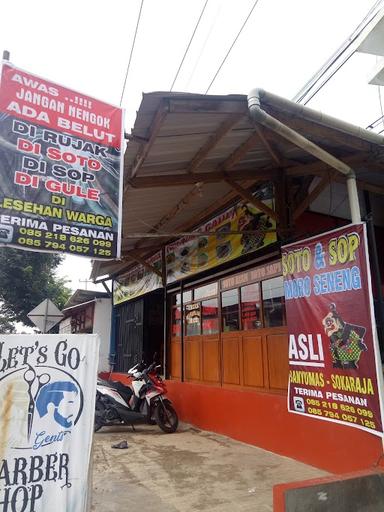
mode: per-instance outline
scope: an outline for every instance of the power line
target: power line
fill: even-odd
[[[209,0],[206,0],[204,5],[201,11],[198,19],[190,39],[183,56],[175,76],[169,91],[172,91],[179,74],[180,71],[190,47],[193,39],[200,23]]]
[[[343,61],[336,67],[328,77],[324,79],[318,87],[312,93],[303,103],[305,105],[325,86],[349,59],[353,56],[354,52],[353,50],[349,55],[345,57]],[[309,88],[309,90],[302,97],[297,100],[293,100],[295,101],[299,103],[299,102],[303,100],[308,93],[316,84],[320,79],[321,77]],[[338,58],[336,58],[332,63],[330,67],[334,64],[336,63]],[[325,72],[324,74],[322,76],[324,76]]]
[[[377,127],[383,119],[384,118],[384,114],[382,115],[374,121],[367,125],[365,129],[373,129]]]
[[[132,44],[130,53],[129,60],[126,72],[123,86],[119,105],[121,106],[124,94],[128,76],[130,68],[132,58],[134,49],[139,26],[141,17],[142,10],[144,2],[144,0],[141,0],[141,3],[139,12],[136,25],[134,36]]]
[[[216,72],[205,93],[206,94],[208,93],[211,87],[215,81],[220,71],[237,41],[244,28],[253,12],[255,8],[259,1],[260,0],[255,0],[251,9],[241,27],[239,31],[225,56]]]
[[[186,90],[188,90],[188,87],[195,73],[196,69],[205,50],[205,48],[219,17],[219,12],[221,11],[222,5],[219,5],[219,6],[213,20],[208,32],[195,63],[191,73],[187,81],[186,86]]]
[[[381,87],[379,86],[377,87],[378,93],[379,102],[381,115],[381,120],[383,120],[384,115],[382,99],[381,94]],[[384,122],[383,123],[384,125]]]
[[[316,85],[321,79],[332,67],[335,63],[351,46],[366,27],[377,14],[377,10],[383,2],[383,0],[377,0],[355,30],[342,44],[327,61],[304,86],[296,95],[292,101],[301,102],[305,97]],[[354,52],[351,52],[326,81],[320,85],[320,86],[305,103],[306,104],[334,75],[349,59]]]
[[[367,127],[366,125],[366,129],[372,128],[380,122],[384,116],[384,115],[380,115],[380,117],[379,117],[368,125]]]
[[[336,73],[350,58],[355,52],[355,47],[352,47],[367,27],[377,15],[383,4],[383,0],[377,0],[352,34],[351,34],[328,60],[311,78],[294,97],[293,101],[307,104],[326,84]],[[346,54],[341,63],[338,64],[337,68],[332,71],[332,68],[337,61],[344,55],[342,54]],[[332,73],[319,84],[320,80],[322,80],[329,71]]]
[[[373,130],[378,128],[381,123],[384,127],[384,113],[382,100],[381,93],[381,87],[377,85],[378,91],[378,96],[380,108],[381,115],[375,120],[369,124],[366,128],[367,129]],[[384,130],[384,129],[383,129],[378,132],[375,133],[381,134]]]

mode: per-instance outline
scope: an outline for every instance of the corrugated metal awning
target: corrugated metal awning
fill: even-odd
[[[279,179],[284,173],[297,191],[310,186],[309,177],[322,176],[332,170],[309,154],[266,129],[254,126],[248,114],[247,97],[243,95],[213,96],[179,93],[155,92],[144,94],[132,132],[129,137],[124,159],[123,231],[122,252],[123,261],[94,263],[92,278],[115,274],[133,264],[134,258],[144,258],[166,242],[166,238],[159,238],[162,232],[173,233],[191,230],[225,205],[245,196],[241,191],[251,190],[257,183]],[[336,157],[348,163],[355,171],[361,188],[377,194],[384,193],[384,137],[263,91],[262,108],[277,119],[289,126]],[[330,179],[343,182],[342,177],[329,174]],[[140,239],[139,234],[153,234],[153,238]]]

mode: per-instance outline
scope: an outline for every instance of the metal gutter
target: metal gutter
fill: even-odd
[[[264,110],[261,103],[261,99],[266,97],[267,93],[262,89],[253,89],[248,96],[248,106],[251,117],[255,123],[260,124],[266,127],[305,151],[311,154],[339,172],[346,176],[348,193],[352,222],[357,223],[361,221],[361,218],[355,172],[351,167],[332,155],[297,132],[272,116]],[[301,117],[306,117],[303,110],[310,110],[279,97],[279,101],[285,105],[284,110],[295,111],[297,106]],[[272,99],[273,106],[276,106],[276,99]],[[316,112],[316,115],[322,117],[321,113]],[[314,110],[309,113],[313,116]]]
[[[361,127],[344,121],[316,110],[297,103],[259,88],[255,88],[248,95],[248,109],[250,104],[250,100],[255,94],[259,99],[259,101],[276,109],[280,109],[294,115],[307,120],[342,132],[364,140],[372,144],[384,146],[384,136],[380,135]]]

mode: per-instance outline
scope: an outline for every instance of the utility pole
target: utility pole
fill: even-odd
[[[80,284],[81,283],[84,283],[85,285],[85,290],[89,289],[87,287],[88,283],[92,283],[92,280],[88,280],[88,279],[83,280],[79,279]]]

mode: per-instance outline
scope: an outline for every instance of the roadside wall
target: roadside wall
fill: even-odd
[[[96,299],[95,302],[93,333],[100,335],[100,348],[98,372],[107,372],[109,369],[109,361],[108,363],[110,343],[111,323],[111,301],[108,297],[107,299]]]
[[[382,442],[379,437],[354,428],[292,414],[287,412],[286,396],[278,394],[251,392],[226,389],[212,386],[200,385],[167,380],[166,383],[169,397],[173,402],[180,419],[202,429],[225,435],[232,438],[305,463],[336,474],[348,473],[356,471],[373,470],[384,467]],[[104,373],[100,377],[118,380],[128,385],[130,380],[126,375],[119,373]]]
[[[230,437],[303,462],[333,473],[343,473],[373,468],[378,462],[383,451],[381,438],[354,428],[287,413],[286,395],[242,391],[171,381],[167,381],[168,393],[181,419],[203,429],[226,435]]]

